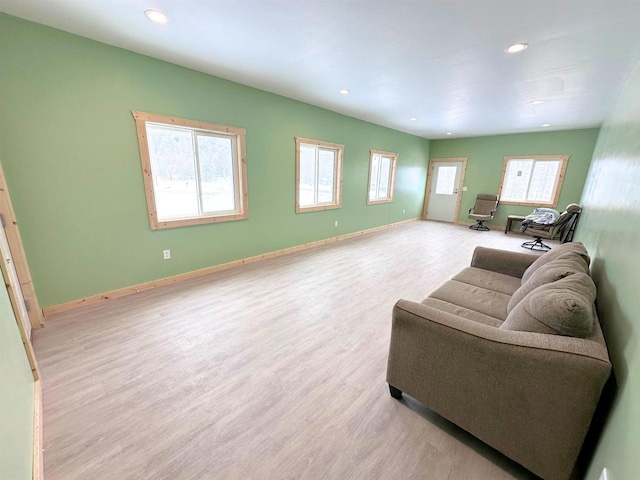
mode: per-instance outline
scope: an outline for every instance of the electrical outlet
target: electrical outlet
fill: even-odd
[[[336,219],[335,223],[335,227],[338,227],[338,222]]]
[[[467,186],[463,186],[463,190],[462,188],[463,191],[467,191]]]
[[[405,209],[404,210],[403,208],[402,213],[405,214]]]
[[[167,260],[171,258],[171,254],[170,250],[163,250],[163,256],[164,260]]]
[[[608,472],[607,468],[603,468],[603,469],[600,475],[599,480],[609,480],[608,473]]]

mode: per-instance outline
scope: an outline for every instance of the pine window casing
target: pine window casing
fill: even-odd
[[[136,124],[147,206],[150,226],[152,230],[248,219],[248,203],[246,161],[245,129],[204,122],[142,112],[132,111]],[[149,136],[154,130],[159,131],[164,128],[168,131],[174,128],[177,135],[191,133],[193,140],[195,182],[198,211],[173,215],[163,215],[158,209],[161,192],[157,191],[160,183],[158,176],[159,172],[154,172],[152,155],[149,148],[153,141]],[[203,171],[205,166],[200,156],[200,143],[222,141],[224,144],[227,139],[230,143],[230,153],[232,158],[233,190],[233,208],[218,210],[206,209],[207,193],[204,188]]]

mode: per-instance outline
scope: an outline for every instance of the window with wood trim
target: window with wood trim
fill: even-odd
[[[501,204],[524,205],[556,207],[558,202],[567,165],[570,155],[552,155],[548,156],[533,156],[505,157],[499,194]]]
[[[295,137],[296,151],[296,213],[341,208],[341,188],[342,162],[344,146],[339,144]]]
[[[367,205],[382,203],[388,203],[393,201],[393,194],[396,164],[398,156],[397,153],[386,152],[372,149],[370,152],[370,163],[368,185]]]
[[[152,229],[168,228],[244,219],[248,218],[245,143],[245,129],[134,111],[133,115],[136,121],[150,225]]]

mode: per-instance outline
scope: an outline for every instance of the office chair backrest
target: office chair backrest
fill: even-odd
[[[492,215],[492,212],[496,209],[498,202],[498,196],[493,194],[478,194],[476,198],[475,204],[473,208],[473,213],[477,215]]]

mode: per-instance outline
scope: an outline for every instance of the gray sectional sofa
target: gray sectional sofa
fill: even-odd
[[[607,349],[595,311],[596,288],[589,276],[589,256],[581,243],[566,243],[541,256],[477,247],[470,265],[419,303],[401,299],[394,307],[387,375],[391,395],[399,399],[404,392],[544,479],[566,479],[570,476],[611,368]]]

